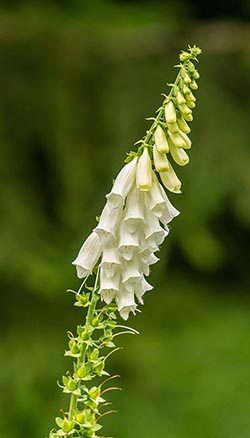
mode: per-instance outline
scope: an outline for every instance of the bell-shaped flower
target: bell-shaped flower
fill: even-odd
[[[108,304],[113,300],[119,292],[120,286],[120,272],[116,272],[112,277],[108,276],[102,267],[101,266],[100,275],[100,292],[99,292],[103,300]]]
[[[122,283],[125,289],[129,290],[133,290],[135,284],[139,283],[141,280],[141,274],[138,268],[137,262],[136,259],[132,259],[132,260],[128,262],[124,262],[122,266],[122,274],[121,272],[122,279]]]
[[[175,107],[171,99],[170,101],[166,103],[164,110],[165,114],[165,118],[166,122],[170,124],[175,123],[176,123],[176,112]]]
[[[155,138],[155,146],[158,152],[163,154],[169,152],[169,148],[168,141],[166,135],[164,131],[160,125],[158,125],[155,131],[154,140]]]
[[[82,246],[76,258],[72,263],[72,264],[76,266],[77,274],[78,278],[83,278],[91,274],[97,262],[101,255],[102,249],[100,240],[98,236],[95,232],[92,232],[85,241]]]
[[[118,207],[123,206],[125,200],[130,190],[135,183],[136,171],[137,162],[138,158],[136,157],[123,167],[116,178],[110,193],[106,195],[108,203],[111,207]]]
[[[102,245],[105,245],[111,242],[115,237],[116,236],[117,226],[121,218],[122,212],[122,206],[114,208],[111,208],[108,202],[107,202],[101,214],[98,225],[97,226],[94,230],[98,235],[101,241]]]
[[[171,165],[170,164],[170,169],[166,172],[164,172],[160,173],[160,177],[163,184],[168,190],[174,193],[178,193],[177,194],[181,193],[181,182],[178,178],[173,169]]]
[[[116,274],[120,267],[121,263],[119,257],[119,255],[117,249],[117,244],[116,240],[113,244],[109,245],[105,245],[103,248],[103,253],[101,262],[101,266],[104,272],[107,277],[112,277]]]
[[[165,191],[161,185],[162,184],[159,184],[159,188],[162,196],[164,198],[166,207],[162,212],[161,216],[160,217],[160,222],[162,222],[166,227],[173,219],[173,218],[177,217],[180,213],[171,203]]]
[[[157,171],[159,172],[163,172],[169,170],[169,163],[166,154],[159,153],[154,144],[153,149],[153,155],[154,165]]]
[[[152,185],[152,165],[147,146],[146,148],[145,146],[143,152],[138,161],[137,167],[136,178],[136,184],[138,189],[143,191],[147,191],[151,189]]]
[[[173,144],[170,144],[170,152],[175,162],[181,166],[184,166],[188,164],[189,162],[189,157],[185,151],[184,149],[175,147]]]
[[[154,172],[153,173],[153,181],[152,188],[146,195],[146,203],[148,207],[157,217],[161,217],[162,213],[166,208],[166,201],[161,192],[161,186]]]
[[[127,261],[131,260],[134,254],[139,248],[139,238],[138,233],[131,233],[131,232],[127,226],[126,223],[122,223],[120,230],[119,242],[118,251],[121,256]]]
[[[139,259],[145,262],[146,263],[149,259],[151,255],[153,252],[157,252],[159,249],[158,245],[154,242],[151,244],[145,240],[145,237],[141,238],[140,239],[140,249],[138,255]]]
[[[138,190],[135,185],[131,190],[128,195],[126,202],[126,204],[124,222],[131,233],[135,232],[137,228],[137,226],[144,222],[144,193],[139,190]]]
[[[144,233],[146,242],[150,245],[154,245],[156,244],[157,246],[162,244],[164,240],[168,233],[167,231],[163,229],[160,225],[159,219],[154,215],[149,212],[147,212],[146,217],[146,223],[144,229]]]
[[[135,292],[131,291],[122,288],[121,289],[117,295],[116,298],[117,307],[121,317],[125,320],[127,320],[130,312],[135,313],[137,306],[135,302],[134,293]]]
[[[142,275],[141,283],[136,285],[134,291],[135,295],[138,300],[140,304],[143,304],[143,300],[142,298],[144,294],[148,291],[152,290],[153,288],[153,286],[148,283],[146,279]]]

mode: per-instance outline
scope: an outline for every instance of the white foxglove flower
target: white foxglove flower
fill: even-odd
[[[93,269],[97,262],[100,257],[102,249],[100,240],[98,236],[95,232],[92,232],[85,241],[82,246],[76,258],[72,263],[72,264],[76,266],[77,274],[78,278],[83,278],[91,274]]]
[[[135,313],[135,311],[137,306],[135,302],[134,295],[133,291],[130,291],[122,288],[116,298],[117,307],[121,317],[125,320],[127,320],[130,312]]]
[[[134,254],[139,248],[139,240],[138,233],[131,233],[129,229],[126,224],[126,223],[121,224],[120,232],[119,245],[118,250],[121,255],[124,259],[128,261],[131,260]]]
[[[122,283],[125,289],[128,290],[133,290],[135,284],[140,283],[141,279],[141,274],[138,268],[136,260],[135,259],[128,262],[124,262],[122,266]]]
[[[158,125],[156,129],[154,138],[155,140],[155,146],[158,152],[163,154],[169,152],[169,147],[166,135],[164,131],[160,125]]]
[[[170,164],[170,169],[166,172],[164,172],[160,173],[160,177],[164,186],[170,191],[174,193],[181,193],[181,182],[178,178],[173,169],[171,165]]]
[[[145,279],[143,275],[142,278],[141,283],[136,285],[134,291],[135,295],[138,300],[140,304],[143,304],[143,300],[142,298],[144,294],[148,291],[152,290],[153,288],[153,286],[148,283],[146,279]]]
[[[161,194],[165,201],[166,209],[163,210],[161,215],[160,220],[165,226],[169,224],[172,220],[173,219],[179,215],[180,213],[171,203],[165,191],[161,185],[160,183],[159,186],[159,187]]]
[[[120,274],[119,272],[115,273],[116,274],[111,277],[106,275],[106,273],[102,267],[101,266],[100,275],[100,292],[99,292],[103,300],[108,304],[116,297],[119,292],[120,286]]]
[[[186,122],[182,117],[181,117],[177,119],[177,123],[179,128],[183,133],[188,134],[189,134],[191,130],[187,123]]]
[[[166,122],[170,124],[175,123],[176,123],[176,112],[175,107],[172,101],[170,100],[165,106],[164,110],[165,112],[165,118]]]
[[[146,262],[150,257],[153,252],[155,252],[159,251],[159,249],[158,245],[153,242],[153,244],[146,241],[144,237],[143,239],[140,239],[140,248],[138,256],[140,259],[145,261]]]
[[[119,259],[119,255],[117,249],[117,243],[115,240],[114,244],[110,245],[105,245],[103,249],[103,253],[102,257],[101,266],[107,277],[113,277],[117,272],[117,271],[120,267],[121,263]]]
[[[137,187],[139,190],[146,191],[150,190],[152,186],[152,165],[147,146],[145,147],[142,154],[138,160],[136,176],[136,181]]]
[[[161,217],[162,213],[166,208],[166,201],[161,192],[161,186],[154,172],[153,173],[153,181],[152,188],[147,194],[146,201],[149,208],[157,217]]]
[[[137,227],[140,223],[144,222],[144,193],[139,190],[135,187],[133,187],[128,195],[126,203],[125,214],[124,222],[130,231],[133,233],[135,232]]]
[[[146,223],[144,229],[145,238],[146,242],[150,245],[152,245],[156,244],[157,246],[162,244],[164,240],[168,233],[167,231],[163,229],[160,225],[159,219],[154,215],[148,212],[147,211],[146,219]]]
[[[127,195],[134,184],[136,175],[136,167],[138,158],[136,157],[123,167],[116,178],[111,191],[107,196],[108,204],[112,207],[118,207],[124,204]]]
[[[94,230],[99,236],[100,239],[102,244],[105,245],[109,243],[115,238],[117,229],[117,226],[121,218],[122,210],[122,206],[117,207],[115,208],[111,208],[110,204],[107,202],[102,212],[97,226]]]

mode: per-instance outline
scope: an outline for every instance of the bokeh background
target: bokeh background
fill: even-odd
[[[0,260],[1,306],[0,367],[0,436],[14,438],[38,438],[46,436],[60,408],[66,408],[68,402],[55,383],[70,365],[63,355],[66,344],[66,330],[72,330],[83,318],[81,311],[73,307],[73,297],[64,290],[78,286],[71,262],[83,240],[92,228],[102,207],[112,179],[121,167],[126,153],[143,134],[148,125],[144,118],[152,115],[161,102],[160,94],[174,78],[178,52],[189,44],[199,44],[205,52],[200,59],[200,85],[192,132],[191,165],[178,171],[184,186],[182,196],[172,195],[171,200],[182,213],[172,224],[172,231],[161,251],[161,261],[153,270],[151,279],[156,289],[146,297],[143,313],[129,322],[142,333],[137,337],[124,337],[120,342],[126,348],[110,361],[110,370],[120,374],[123,392],[109,396],[119,413],[104,420],[106,435],[122,438],[154,437],[179,438],[248,438],[250,426],[250,298],[249,294],[250,188],[249,100],[250,96],[250,5],[247,0],[229,1],[169,1],[53,0],[35,1],[2,0],[0,8],[0,143],[1,207]]]

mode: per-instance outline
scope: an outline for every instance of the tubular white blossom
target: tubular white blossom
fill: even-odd
[[[153,288],[153,286],[148,283],[146,279],[142,276],[141,284],[136,285],[134,290],[136,297],[141,305],[142,303],[143,305],[143,300],[142,298],[144,294],[148,291],[152,290]]]
[[[155,167],[158,172],[163,172],[169,170],[169,163],[166,154],[160,153],[158,151],[155,145],[153,147],[153,158]]]
[[[108,203],[111,207],[118,207],[124,204],[125,199],[133,185],[135,181],[136,171],[136,167],[138,159],[136,156],[135,158],[123,167],[116,178],[111,191],[108,195],[106,195]]]
[[[103,268],[101,266],[100,275],[100,294],[103,300],[108,304],[116,297],[119,292],[120,286],[120,273],[116,273],[111,277],[107,276]]]
[[[161,186],[154,172],[153,173],[153,180],[152,189],[147,193],[146,202],[149,208],[157,217],[161,217],[162,213],[166,208],[166,201],[161,192]]]
[[[139,241],[138,234],[136,233],[131,233],[126,224],[127,223],[123,223],[121,226],[120,231],[120,235],[118,251],[124,259],[128,261],[131,260],[135,251],[139,249]]]
[[[95,232],[92,232],[85,241],[82,246],[76,258],[72,263],[72,264],[76,266],[77,274],[78,278],[83,278],[91,274],[93,269],[97,262],[100,257],[102,249],[100,240],[98,236]]]
[[[166,172],[164,172],[160,173],[160,177],[164,186],[170,191],[177,194],[181,193],[181,182],[178,178],[173,169],[171,165],[170,164],[170,169]]]
[[[142,154],[138,160],[136,176],[136,181],[137,187],[139,190],[146,191],[150,190],[152,186],[152,165],[147,146],[145,147]]]
[[[119,256],[117,250],[117,242],[115,241],[113,245],[110,245],[104,246],[103,251],[101,266],[107,277],[113,277],[117,271],[120,267],[121,263],[120,264]]]
[[[109,207],[111,206],[107,202],[101,214],[97,227],[93,230],[98,234],[102,244],[105,245],[109,243],[114,239],[116,234],[117,226],[120,220],[122,212],[122,206],[114,208]]]
[[[160,225],[159,219],[154,215],[148,212],[147,213],[146,220],[146,224],[144,228],[145,238],[145,239],[149,244],[150,245],[152,244],[161,245],[163,242],[168,233],[167,231],[163,229]]]
[[[125,320],[127,320],[130,312],[135,313],[135,311],[137,306],[135,302],[134,295],[133,291],[130,291],[122,288],[116,298],[117,307],[121,317]]]
[[[161,185],[160,183],[159,186],[159,187],[161,194],[165,201],[166,205],[166,209],[164,209],[160,218],[160,220],[164,225],[168,225],[172,220],[180,214],[180,213],[171,203],[165,191]]]
[[[125,211],[125,215],[124,222],[132,234],[135,232],[137,227],[140,223],[144,222],[144,193],[139,190],[135,187],[133,187],[128,195],[127,200]]]
[[[125,289],[128,290],[133,290],[135,284],[140,282],[141,280],[141,274],[138,268],[137,263],[135,259],[132,260],[128,262],[124,262],[123,266],[122,275],[122,283]]]

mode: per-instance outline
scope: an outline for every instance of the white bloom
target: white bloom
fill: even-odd
[[[168,153],[169,151],[169,147],[166,135],[164,131],[160,125],[158,125],[155,131],[155,137],[154,135],[155,142],[155,146],[158,152],[162,154],[164,153]]]
[[[144,238],[140,240],[140,250],[138,256],[145,262],[149,259],[152,253],[158,251],[159,249],[159,248],[153,241],[153,244],[149,244],[149,242],[146,242],[145,238]]]
[[[119,245],[118,250],[121,255],[124,259],[128,261],[132,259],[133,255],[135,252],[139,247],[139,242],[138,233],[131,233],[126,224],[126,223],[121,224],[120,232]]]
[[[122,211],[122,206],[114,208],[111,208],[108,202],[107,202],[101,214],[98,225],[97,226],[94,230],[99,236],[100,239],[102,244],[105,245],[112,241],[115,237],[118,223],[119,223],[121,217]]]
[[[112,277],[108,276],[102,267],[101,266],[100,275],[100,294],[103,300],[108,304],[113,300],[119,292],[120,286],[120,274],[119,272],[115,273]]]
[[[128,195],[126,203],[124,223],[126,224],[129,230],[133,233],[136,231],[137,225],[143,222],[144,222],[144,193],[139,190],[135,187],[134,186]]]
[[[122,283],[124,287],[127,290],[133,290],[135,284],[139,283],[141,280],[141,274],[139,270],[135,259],[128,262],[124,262],[122,266]]]
[[[145,147],[142,154],[139,159],[138,162],[137,166],[136,179],[137,188],[140,190],[147,191],[151,189],[152,183],[152,165],[147,146]]]
[[[123,205],[126,197],[128,194],[135,181],[136,169],[137,162],[138,158],[136,157],[123,167],[116,178],[111,191],[107,196],[108,204],[112,207],[117,207]]]
[[[150,246],[155,244],[158,245],[156,246],[161,245],[168,233],[167,231],[163,229],[160,225],[159,220],[156,216],[147,212],[146,219],[146,223],[144,228],[145,238],[145,239]]]
[[[161,217],[162,213],[166,208],[166,201],[162,194],[161,190],[161,186],[154,172],[153,173],[153,182],[152,189],[146,194],[147,196],[146,200],[149,208],[157,217]]]
[[[148,291],[152,290],[153,288],[154,287],[150,285],[144,277],[143,275],[142,277],[141,284],[136,285],[134,290],[136,297],[141,305],[142,303],[143,305],[143,300],[142,298],[144,294]]]
[[[137,307],[135,302],[134,295],[133,291],[125,290],[127,289],[122,289],[116,297],[116,301],[119,313],[124,320],[127,320],[130,312],[131,312],[135,313],[136,307]]]
[[[166,172],[161,172],[160,175],[162,182],[166,188],[170,191],[174,193],[181,193],[181,182],[178,178],[173,169],[171,165],[170,164],[170,169]]]
[[[166,122],[170,124],[172,123],[176,123],[176,112],[175,107],[172,101],[170,100],[165,106],[164,110],[165,112],[165,118]]]
[[[103,249],[103,253],[102,257],[101,266],[107,277],[113,277],[119,268],[121,263],[120,264],[119,256],[117,250],[117,243],[115,240],[114,244],[110,245],[105,245]]]
[[[162,184],[159,184],[159,188],[162,196],[164,199],[166,205],[166,209],[163,210],[161,215],[160,220],[165,226],[169,224],[172,220],[173,218],[177,217],[180,213],[171,203],[165,191],[161,185]]]
[[[91,274],[93,269],[97,262],[101,254],[102,250],[100,240],[98,236],[95,232],[92,232],[85,241],[82,246],[76,258],[72,263],[72,264],[76,266],[77,274],[78,278],[83,278]]]

